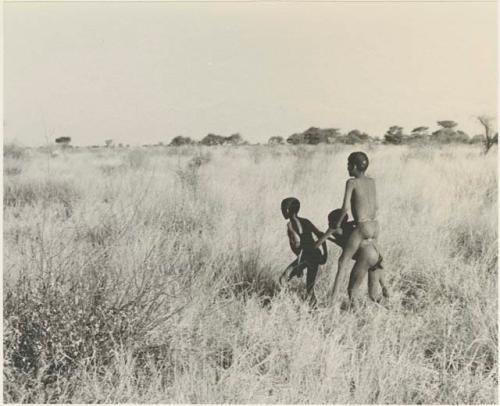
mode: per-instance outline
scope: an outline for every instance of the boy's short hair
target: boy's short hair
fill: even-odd
[[[288,212],[297,214],[299,212],[300,208],[300,202],[297,198],[293,197],[290,197],[283,199],[281,203],[281,208],[282,212]]]
[[[361,171],[365,171],[368,167],[369,163],[368,156],[363,152],[354,152],[350,154],[348,158],[348,162],[353,164],[358,169]]]
[[[335,209],[328,214],[328,222],[329,228],[334,228],[342,214],[342,210],[340,209]],[[348,221],[348,216],[346,215],[343,220],[341,224],[342,229]]]

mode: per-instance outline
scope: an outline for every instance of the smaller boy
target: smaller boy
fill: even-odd
[[[316,228],[312,222],[305,218],[298,217],[298,213],[300,209],[300,201],[292,196],[283,200],[281,204],[281,210],[284,218],[289,221],[287,224],[287,233],[291,249],[297,257],[285,270],[279,278],[280,283],[284,276],[289,272],[288,282],[295,276],[300,278],[303,274],[303,270],[307,268],[306,283],[306,290],[312,305],[316,305],[316,299],[314,291],[314,286],[319,266],[325,264],[327,259],[327,253],[326,242],[321,243],[323,254],[319,248],[315,248],[315,241],[313,234],[319,239],[323,234]]]

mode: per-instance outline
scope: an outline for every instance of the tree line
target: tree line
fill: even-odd
[[[463,131],[457,128],[459,124],[451,120],[437,121],[439,128],[433,132],[426,126],[419,126],[407,133],[402,126],[392,125],[385,133],[382,140],[378,137],[373,137],[357,129],[342,134],[338,128],[329,128],[323,129],[315,127],[311,127],[303,132],[295,133],[286,138],[279,136],[271,136],[267,143],[271,145],[283,145],[288,143],[292,145],[347,144],[379,143],[396,145],[436,143],[445,144],[453,143],[474,144],[482,143],[486,153],[494,144],[498,144],[498,133],[493,134],[493,118],[479,115],[478,119],[484,129],[484,133],[475,135],[471,137]],[[214,146],[219,145],[249,145],[238,132],[229,136],[225,136],[209,133],[201,141],[196,141],[187,136],[178,135],[171,140],[169,146],[196,145]],[[71,141],[71,137],[60,137],[55,139],[56,143],[67,147]],[[113,140],[109,139],[104,141],[106,147],[114,147]],[[163,142],[157,145],[163,146]]]
[[[445,144],[453,143],[474,144],[483,143],[486,153],[493,145],[498,143],[498,133],[493,135],[492,119],[481,115],[478,119],[485,129],[484,134],[478,134],[472,137],[458,128],[458,123],[451,120],[437,121],[439,128],[432,132],[428,126],[420,126],[413,129],[408,134],[401,126],[393,125],[386,131],[382,139],[370,136],[365,132],[355,129],[344,134],[337,128],[329,128],[323,129],[315,127],[311,127],[303,132],[295,133],[286,138],[279,136],[271,136],[267,143],[271,145],[283,145],[287,144],[296,145],[341,144],[361,144],[370,142],[396,145],[436,143]],[[189,137],[177,136],[171,141],[170,146],[190,145],[197,144],[210,146],[217,145],[244,145],[249,144],[237,133],[227,137],[213,134],[209,134],[197,143]]]

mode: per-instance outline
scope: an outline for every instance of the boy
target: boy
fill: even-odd
[[[287,224],[287,234],[289,239],[290,247],[297,257],[285,270],[279,278],[280,284],[283,277],[289,272],[288,282],[295,276],[302,277],[304,268],[307,268],[306,285],[307,294],[310,298],[311,305],[316,305],[316,299],[314,289],[314,285],[319,265],[326,264],[327,254],[326,242],[322,243],[323,254],[320,249],[315,247],[315,242],[313,234],[318,238],[323,235],[308,219],[298,217],[298,213],[300,209],[300,201],[292,196],[283,200],[281,204],[281,210],[284,218],[289,221]]]
[[[365,175],[369,162],[367,155],[362,152],[354,152],[349,155],[348,160],[348,171],[351,178],[347,180],[344,198],[340,216],[330,233],[341,231],[341,225],[350,210],[354,219],[355,226],[346,243],[338,263],[338,271],[335,280],[331,297],[334,302],[340,288],[340,283],[343,279],[349,265],[348,262],[355,254],[364,240],[377,240],[379,228],[376,218],[376,212],[377,208],[376,197],[375,180]],[[323,242],[329,236],[325,234],[318,242],[316,246]]]
[[[354,300],[358,294],[359,289],[367,271],[369,276],[368,281],[368,290],[370,298],[376,302],[381,302],[377,292],[377,286],[380,285],[384,297],[389,298],[389,292],[386,286],[384,271],[382,264],[383,259],[373,240],[366,240],[361,243],[359,250],[352,257],[356,262],[351,272],[348,289],[349,297],[353,305]],[[348,222],[346,216],[341,224],[340,230],[333,231],[342,213],[342,209],[336,209],[329,213],[328,218],[329,229],[326,234],[334,236],[327,239],[332,241],[342,248],[344,248],[351,234],[355,228],[354,222]]]

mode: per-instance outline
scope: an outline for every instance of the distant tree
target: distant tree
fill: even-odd
[[[209,146],[220,145],[224,144],[226,138],[222,136],[210,133],[208,135],[203,138],[200,142],[200,144]]]
[[[457,130],[455,135],[454,142],[464,143],[468,143],[470,140],[470,136],[469,138],[468,134],[461,130]]]
[[[458,124],[456,122],[449,120],[444,120],[442,121],[438,121],[437,124],[442,127],[444,128],[448,128],[450,129],[456,127]]]
[[[429,127],[424,126],[420,126],[413,129],[411,133],[408,138],[409,143],[410,142],[422,142],[426,140],[428,140],[429,136]]]
[[[227,136],[224,143],[226,144],[235,145],[242,145],[247,143],[239,133],[235,133],[228,137]]]
[[[63,136],[64,137],[59,137],[55,139],[55,143],[58,144],[62,145],[62,147],[68,147],[71,141],[71,137]]]
[[[287,142],[294,145],[299,144],[303,144],[316,145],[322,143],[333,143],[341,140],[341,136],[339,130],[335,128],[322,129],[315,127],[311,127],[305,131],[301,133],[295,133],[287,138]]]
[[[350,144],[350,145],[363,143],[369,140],[369,135],[356,129],[355,129],[353,130],[352,130],[345,136],[344,141],[346,144]]]
[[[338,129],[334,128],[322,129],[315,127],[311,127],[303,133],[305,143],[315,145],[322,143],[327,143],[331,144],[341,140],[341,135]]]
[[[480,122],[483,126],[485,130],[484,138],[484,142],[485,154],[487,154],[490,149],[494,144],[498,144],[498,133],[495,134],[495,136],[492,136],[493,119],[491,117],[483,115],[484,116],[481,116],[477,117]]]
[[[419,126],[421,127],[417,127],[412,130],[411,134],[421,134],[423,135],[428,134],[429,127],[423,126]]]
[[[293,145],[303,144],[307,143],[305,141],[305,137],[303,133],[295,133],[293,134],[287,138],[286,142]]]
[[[281,145],[285,143],[285,141],[283,137],[281,136],[273,136],[269,138],[268,143],[270,145]]]
[[[178,135],[172,139],[169,145],[172,146],[176,146],[189,145],[194,144],[194,141],[189,137],[185,137],[181,135]]]
[[[123,148],[123,144],[121,143],[119,143],[118,146],[119,148]]]
[[[484,135],[482,134],[476,134],[471,138],[469,142],[472,144],[477,144],[484,143]]]
[[[159,143],[158,141],[158,146],[164,146],[164,143],[160,141]]]
[[[341,142],[343,137],[340,131],[340,129],[336,128],[329,128],[322,130],[325,135],[326,141],[327,143],[332,144],[334,143]]]
[[[325,133],[320,129],[316,127],[310,127],[310,128],[306,130],[303,134],[304,136],[304,140],[306,144],[316,145],[320,143],[327,143],[327,138]]]
[[[111,139],[106,139],[105,142],[105,146],[108,148],[113,146],[113,140]]]
[[[404,137],[403,131],[403,127],[397,126],[391,126],[387,131],[384,136],[384,142],[388,144],[393,144],[398,145],[403,143]]]
[[[443,121],[438,121],[437,124],[443,127],[433,132],[431,138],[434,141],[441,143],[464,142],[469,142],[469,138],[467,134],[460,130],[455,130],[455,128],[458,124],[456,122],[448,120]]]

